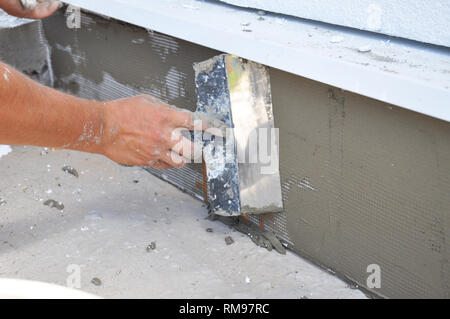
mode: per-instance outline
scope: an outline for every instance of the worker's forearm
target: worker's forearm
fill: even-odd
[[[192,155],[193,143],[178,131],[183,128],[189,130],[214,128],[223,136],[226,125],[214,118],[177,109],[149,95],[143,95],[105,102],[89,101],[65,94],[38,84],[5,64],[0,63],[0,144],[27,145],[44,146],[69,149],[102,154],[121,164],[151,166],[157,168],[182,167]]]
[[[5,64],[0,63],[0,144],[25,145],[30,145],[72,149],[102,154],[103,120],[103,114],[104,108],[103,103],[85,100],[68,95],[38,84]]]

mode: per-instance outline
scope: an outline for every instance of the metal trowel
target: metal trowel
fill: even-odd
[[[243,214],[255,214],[275,212],[279,212],[283,210],[279,169],[278,131],[274,127],[270,82],[268,71],[264,65],[242,59],[233,55],[223,54],[194,65],[197,94],[197,112],[206,114],[227,124],[229,128],[224,138],[205,132],[202,137],[203,154],[206,170],[207,199],[213,213],[225,216],[235,216]]]

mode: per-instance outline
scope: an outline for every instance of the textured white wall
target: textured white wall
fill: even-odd
[[[450,0],[219,0],[227,3],[244,7],[254,8],[334,24],[396,36],[428,43],[450,47]]]

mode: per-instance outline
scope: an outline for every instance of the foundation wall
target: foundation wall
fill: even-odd
[[[270,69],[275,124],[280,130],[280,163],[285,213],[255,217],[250,216],[250,220],[272,231],[294,251],[362,287],[367,287],[368,265],[377,264],[381,271],[381,288],[368,289],[374,294],[386,297],[450,297],[449,237],[450,233],[450,127],[448,123],[274,69]],[[44,21],[44,31],[51,49],[51,56],[56,88],[87,98],[107,100],[143,93],[153,94],[168,103],[193,110],[196,106],[193,63],[205,60],[220,52],[115,21],[83,13],[81,29],[71,30],[65,27],[65,17],[60,14]],[[201,167],[191,165],[181,170],[151,171],[199,198],[203,196]],[[273,269],[281,274],[283,269]]]

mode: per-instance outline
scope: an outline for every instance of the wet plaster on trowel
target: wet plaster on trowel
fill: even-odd
[[[0,206],[0,277],[29,279],[65,285],[75,266],[80,268],[81,289],[104,297],[203,298],[356,298],[365,297],[360,291],[351,289],[342,281],[289,252],[284,256],[256,246],[246,235],[234,231],[224,224],[206,219],[207,211],[202,203],[139,168],[120,166],[101,156],[70,151],[54,151],[31,147],[13,147],[13,152],[0,160],[0,195],[7,203]],[[43,205],[48,198],[65,203],[62,211]],[[78,178],[62,169],[68,165],[78,171]],[[228,246],[225,240],[230,235],[235,242]]]

